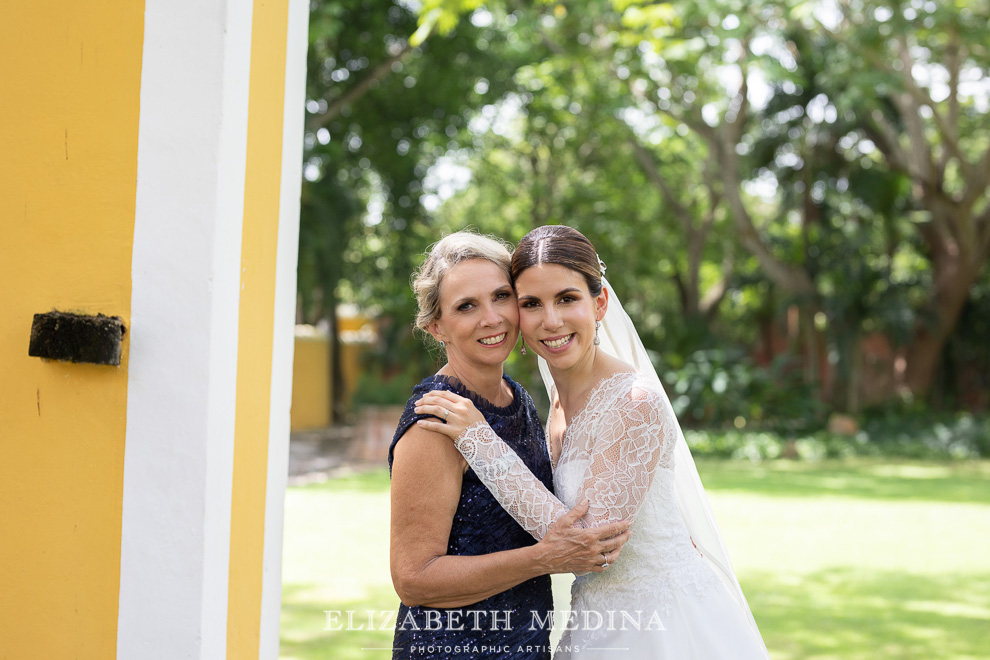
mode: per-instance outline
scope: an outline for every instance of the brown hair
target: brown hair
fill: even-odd
[[[443,278],[449,270],[461,262],[473,259],[487,260],[495,264],[509,277],[510,252],[506,244],[494,238],[467,231],[461,231],[446,236],[429,248],[425,262],[413,275],[412,284],[418,303],[418,312],[416,320],[416,327],[424,331],[429,324],[440,318],[440,288]]]
[[[600,261],[593,245],[580,231],[564,225],[545,225],[532,230],[518,244],[511,258],[510,274],[514,282],[527,268],[542,264],[554,264],[563,266],[579,273],[583,276],[592,296],[598,296],[602,289]]]

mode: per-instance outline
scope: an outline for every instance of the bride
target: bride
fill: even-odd
[[[417,402],[417,411],[446,421],[420,420],[418,425],[451,437],[464,458],[509,513],[538,540],[556,520],[587,498],[591,505],[580,523],[593,527],[623,519],[633,519],[632,536],[613,565],[603,556],[604,571],[577,576],[572,587],[571,616],[554,658],[566,658],[766,659],[768,653],[733,571],[694,464],[668,400],[634,327],[602,276],[604,268],[588,238],[566,226],[542,226],[525,235],[512,256],[511,273],[518,299],[524,354],[527,342],[538,355],[551,400],[547,434],[556,497],[536,478],[505,443],[494,434],[470,400],[446,391],[432,391]]]

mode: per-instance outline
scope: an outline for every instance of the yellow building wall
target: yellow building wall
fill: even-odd
[[[328,338],[319,336],[309,337],[296,336],[293,366],[293,382],[291,412],[291,427],[293,431],[328,427],[331,423],[330,406],[331,396],[330,367],[330,350]]]
[[[118,315],[129,326],[144,6],[143,0],[77,0],[73,2],[7,2],[0,13],[0,79],[4,80],[0,113],[0,375],[0,655],[11,658],[110,658],[115,656],[117,619],[128,352],[126,334],[121,367],[50,362],[27,356],[33,314],[53,310]]]
[[[297,431],[329,427],[334,421],[331,406],[332,397],[331,356],[329,337],[317,334],[296,334],[295,343],[291,416],[291,431]],[[345,403],[350,402],[357,388],[363,369],[364,356],[373,342],[375,330],[374,323],[361,313],[355,316],[343,316],[338,318],[338,330],[345,339],[340,348],[341,374],[343,382],[343,399]],[[358,335],[363,336],[359,341],[354,338]]]

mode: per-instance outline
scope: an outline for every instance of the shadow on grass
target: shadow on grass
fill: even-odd
[[[344,602],[325,602],[313,597],[311,589],[306,585],[283,585],[280,658],[306,660],[357,660],[390,659],[395,615],[388,613],[397,610],[400,601],[390,588],[372,589],[365,598]],[[338,629],[328,629],[327,610],[340,612],[329,627]],[[352,626],[348,626],[347,611],[353,612]],[[369,621],[368,612],[372,613]],[[350,627],[363,629],[346,629]]]
[[[876,658],[918,660],[986,657],[988,621],[990,614],[990,574],[975,575],[921,576],[899,572],[874,573],[851,570],[828,570],[805,576],[798,582],[778,579],[775,574],[749,575],[742,585],[774,660],[801,659],[872,660]]]
[[[776,460],[756,465],[744,462],[708,460],[698,460],[698,468],[706,488],[715,491],[735,491],[761,495],[786,497],[829,496],[843,496],[871,499],[910,501],[990,503],[990,461],[930,462],[886,462],[862,459],[816,463]]]

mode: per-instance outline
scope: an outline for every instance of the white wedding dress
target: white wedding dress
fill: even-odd
[[[593,389],[584,408],[571,417],[553,477],[556,497],[541,484],[507,445],[483,422],[471,426],[454,442],[471,467],[510,514],[538,540],[544,536],[553,522],[586,497],[591,505],[582,522],[595,526],[616,520],[633,519],[632,534],[618,558],[605,572],[580,575],[574,579],[569,619],[554,659],[766,660],[768,653],[730,565],[678,424],[664,391],[650,366],[648,373],[622,372],[601,380]],[[615,306],[622,322],[632,327],[617,301],[610,301],[609,315]],[[607,340],[604,344],[620,357],[630,357]]]

